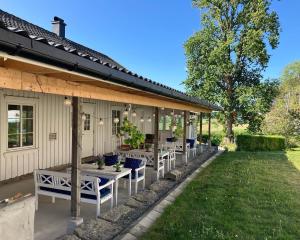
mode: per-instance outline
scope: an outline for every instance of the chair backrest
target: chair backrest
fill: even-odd
[[[143,163],[142,159],[134,158],[126,158],[125,160],[124,167],[127,168],[131,168],[133,170],[142,166],[142,161]]]
[[[116,154],[112,154],[114,155],[104,155],[104,161],[106,166],[111,166],[117,163],[118,161],[118,155]]]
[[[190,148],[194,148],[195,143],[195,139],[186,139],[186,143],[189,143],[190,144]]]

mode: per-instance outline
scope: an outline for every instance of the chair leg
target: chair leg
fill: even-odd
[[[100,202],[98,202],[97,205],[96,213],[96,217],[99,218],[100,216]]]
[[[126,180],[123,180],[123,187],[126,188]]]
[[[138,183],[139,182],[135,181],[135,194],[137,194],[138,187]]]
[[[38,194],[36,194],[35,197],[35,209],[37,212],[38,208]]]
[[[53,205],[55,202],[55,197],[53,195],[52,200]]]
[[[114,199],[113,194],[110,200],[110,209],[112,209],[114,204]]]
[[[145,189],[145,176],[143,179],[143,189]]]

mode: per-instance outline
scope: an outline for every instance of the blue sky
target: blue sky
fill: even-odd
[[[112,1],[96,0],[81,1],[77,0],[53,0],[49,1],[37,0],[18,0],[10,1],[0,0],[0,8],[17,16],[50,30],[53,16],[58,16],[64,19],[67,24],[67,37],[106,54],[113,58],[129,69],[137,73],[180,90],[184,90],[184,86],[180,83],[186,78],[184,50],[182,45],[193,33],[200,29],[200,11],[192,7],[191,0],[116,0]],[[265,73],[265,78],[275,78],[279,76],[284,66],[289,63],[300,59],[300,37],[299,24],[300,0],[291,0],[289,1],[274,1],[272,6],[279,14],[282,29],[279,49],[270,52],[272,56],[268,68]]]

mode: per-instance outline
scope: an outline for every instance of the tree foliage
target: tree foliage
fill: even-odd
[[[270,0],[194,0],[192,3],[202,11],[201,20],[202,29],[194,34],[185,44],[185,49],[187,61],[188,78],[184,83],[189,94],[205,98],[213,102],[218,103],[224,108],[228,131],[227,134],[229,138],[233,135],[232,124],[236,121],[236,117],[241,109],[240,102],[241,94],[245,92],[245,87],[252,87],[260,85],[261,73],[267,66],[270,56],[267,50],[269,46],[274,49],[279,45],[279,23],[278,16],[275,12],[270,10]],[[251,92],[247,90],[247,95]]]
[[[275,100],[271,110],[266,116],[263,126],[263,132],[271,134],[277,134],[284,135],[291,145],[293,140],[300,140],[300,61],[298,61],[288,65],[284,70],[281,77],[281,81],[280,92],[278,96]]]

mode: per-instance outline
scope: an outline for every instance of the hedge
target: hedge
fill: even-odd
[[[242,135],[237,135],[236,140],[237,150],[240,151],[273,151],[284,150],[285,148],[285,138],[280,136],[257,135],[246,135],[240,134]]]
[[[211,135],[211,142],[212,146],[219,146],[223,139],[223,136],[219,134],[215,134]],[[203,143],[207,143],[208,139],[208,134],[203,134],[202,137],[202,141]],[[200,141],[200,136],[198,133],[197,140]]]

